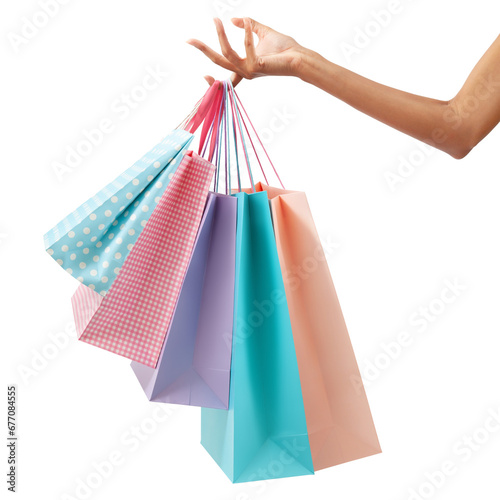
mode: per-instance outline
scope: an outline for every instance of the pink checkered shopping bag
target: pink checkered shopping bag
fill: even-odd
[[[118,275],[80,337],[80,340],[110,351],[151,367],[155,367],[166,335],[187,268],[207,198],[210,184],[215,169],[214,165],[192,151],[188,151],[184,156],[171,181],[121,268],[115,270]]]
[[[104,297],[86,285],[81,283],[71,298],[73,312],[77,337],[80,338],[92,317],[101,304]]]

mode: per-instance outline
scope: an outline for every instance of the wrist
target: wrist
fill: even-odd
[[[316,52],[312,50],[308,49],[304,49],[301,55],[300,64],[296,72],[295,76],[301,79],[307,83],[312,83],[313,76],[319,68],[321,64],[322,56]]]

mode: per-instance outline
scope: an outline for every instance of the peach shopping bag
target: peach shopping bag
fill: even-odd
[[[274,229],[289,311],[298,364],[314,471],[382,452],[377,435],[348,332],[321,243],[304,193],[271,187],[257,182],[255,191],[267,191],[270,202]],[[308,262],[306,276],[299,277],[292,271],[299,267],[303,269]]]

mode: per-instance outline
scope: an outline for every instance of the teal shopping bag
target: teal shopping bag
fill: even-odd
[[[201,443],[233,482],[242,482],[314,474],[293,337],[271,218],[267,192],[247,193],[240,192],[234,195],[238,198],[237,217],[235,295],[229,404],[228,410],[207,408],[202,408],[201,425]]]

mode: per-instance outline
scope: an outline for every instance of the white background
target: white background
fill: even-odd
[[[350,60],[341,50],[389,1],[251,1],[239,0],[170,2],[158,0],[125,1],[69,0],[33,37],[17,47],[12,41],[41,8],[36,0],[25,0],[1,4],[1,105],[2,143],[1,191],[2,395],[5,402],[7,384],[18,385],[19,478],[18,499],[83,498],[76,486],[95,476],[95,464],[120,453],[122,460],[87,498],[153,498],[262,499],[269,498],[408,499],[413,488],[425,499],[499,498],[500,432],[482,430],[490,412],[499,412],[500,188],[498,128],[461,161],[425,146],[361,113],[325,93],[294,78],[265,78],[239,84],[238,91],[257,128],[267,137],[266,145],[287,187],[306,191],[321,238],[334,243],[328,260],[364,380],[383,453],[304,477],[232,485],[200,444],[199,409],[170,405],[168,418],[157,412],[167,407],[148,402],[126,359],[77,341],[70,333],[73,323],[70,298],[78,283],[44,253],[43,233],[124,170],[180,122],[205,91],[204,73],[223,79],[230,75],[184,42],[192,36],[218,47],[212,16],[221,15],[233,44],[241,53],[243,33],[229,23],[229,17],[248,15],[289,35],[333,61],[380,83],[437,99],[450,99],[459,90],[472,68],[498,34],[498,6],[487,0],[470,2],[401,0],[399,12]],[[115,129],[77,166],[59,180],[52,167],[105,117],[111,119]],[[130,93],[156,65],[169,75],[124,117],[113,109],[122,93]],[[385,173],[396,172],[402,156],[419,164],[391,191]],[[404,331],[414,340],[391,359],[384,354],[384,345],[394,341]],[[424,485],[446,460],[456,466],[438,488]],[[447,279],[460,283],[463,289],[451,304],[438,302]],[[277,111],[294,115],[279,130],[269,131]],[[415,314],[432,303],[434,321],[415,323]],[[134,428],[142,428],[143,441],[130,440]]]

